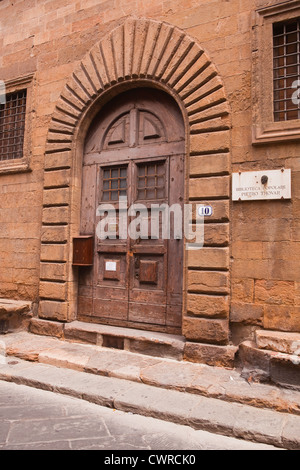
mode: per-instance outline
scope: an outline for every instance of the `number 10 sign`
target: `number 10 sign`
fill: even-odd
[[[213,208],[210,206],[203,206],[205,205],[198,207],[198,215],[201,216],[205,217],[212,216],[213,212]]]

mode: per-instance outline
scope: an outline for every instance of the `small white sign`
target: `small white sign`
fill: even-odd
[[[114,273],[117,269],[117,263],[115,262],[110,261],[105,263],[105,270],[108,271],[114,271]]]
[[[210,206],[203,206],[205,205],[198,207],[198,212],[199,216],[212,216],[213,212],[213,208]]]
[[[281,199],[291,199],[291,169],[282,169],[280,170],[246,172],[232,173],[232,200],[235,201],[260,200]]]

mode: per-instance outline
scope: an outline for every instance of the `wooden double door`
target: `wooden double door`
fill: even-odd
[[[179,332],[181,327],[183,275],[183,236],[179,229],[183,214],[184,190],[184,128],[181,114],[175,102],[162,92],[142,88],[124,93],[108,103],[94,121],[87,136],[84,153],[81,212],[81,235],[95,235],[93,268],[80,268],[79,287],[78,318],[87,321],[162,331]]]

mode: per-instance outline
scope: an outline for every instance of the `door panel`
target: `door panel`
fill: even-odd
[[[109,205],[114,209],[115,213],[111,215],[104,213],[96,219],[97,224],[104,220],[104,227],[106,231],[116,234],[114,239],[96,239],[96,253],[94,277],[94,308],[93,315],[99,318],[104,318],[108,319],[112,317],[116,320],[127,320],[128,312],[128,294],[129,290],[128,267],[128,239],[121,239],[119,235],[119,198],[128,196],[128,190],[130,179],[128,165],[116,165],[104,166],[98,165],[98,172],[97,195],[98,205],[104,204]]]
[[[130,322],[139,323],[147,325],[156,325],[165,326],[165,305],[155,304],[149,304],[149,303],[141,305],[135,302],[129,302],[129,313],[128,318]],[[151,319],[151,322],[148,320]]]
[[[159,205],[168,203],[168,168],[169,158],[162,160],[144,161],[133,162],[132,193],[132,203],[143,204],[148,213],[141,215],[145,224],[148,228],[148,236],[143,235],[136,240],[130,240],[131,249],[132,253],[129,277],[130,286],[129,293],[129,301],[130,305],[129,310],[131,321],[143,321],[162,325],[166,325],[167,288],[167,265],[168,259],[167,255],[168,245],[168,240],[163,240],[159,233],[155,240],[151,235],[151,205],[155,204]]]
[[[165,208],[173,204],[183,205],[184,195],[184,129],[181,115],[176,105],[162,93],[155,90],[135,90],[110,103],[93,125],[88,135],[85,147],[81,215],[81,234],[93,234],[100,223],[116,236],[112,239],[100,239],[95,237],[94,267],[81,270],[79,280],[78,318],[94,321],[166,331],[179,332],[181,325],[183,257],[183,239],[174,239],[174,231],[171,223],[171,239],[163,237],[163,221],[168,212]],[[127,208],[142,204],[145,209],[140,213],[137,206],[128,215],[126,210],[120,213],[119,196],[127,197]],[[101,214],[95,210],[102,204],[110,204],[116,217],[109,217],[107,212]],[[126,221],[128,230],[123,240],[121,220]],[[131,230],[135,229],[133,238]]]
[[[84,183],[82,189],[82,208],[85,208],[81,212],[81,233],[86,234],[94,234],[95,226],[95,216],[96,194],[97,189],[96,186],[96,175],[97,169],[95,164],[91,165],[87,165],[83,167],[83,179]]]
[[[165,255],[156,256],[144,254],[142,255],[134,255],[132,258],[130,277],[131,283],[130,282],[131,289],[129,296],[130,301],[136,301],[158,303],[166,303],[166,296],[165,291],[166,287],[165,272]]]
[[[184,243],[183,238],[179,239],[174,236],[170,238],[168,245],[168,265],[167,269],[168,273],[167,298],[167,313],[166,320],[168,324],[177,325],[181,322],[182,310],[183,273],[183,257]],[[170,157],[170,175],[169,198],[169,205],[177,204],[181,206],[183,212],[184,192],[184,187],[183,183],[184,175],[184,159],[182,155],[178,157]]]

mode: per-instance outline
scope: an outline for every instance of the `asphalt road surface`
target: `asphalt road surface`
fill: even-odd
[[[150,464],[164,464],[159,453],[147,455],[139,451],[173,451],[168,458],[174,463],[179,464],[186,463],[192,466],[199,450],[272,450],[271,446],[257,444],[192,429],[188,427],[103,407],[75,398],[8,382],[0,381],[0,450],[103,450],[99,456],[99,464],[105,463],[124,464],[135,467],[146,459],[151,458]],[[138,460],[130,460],[120,461],[124,457]],[[189,461],[181,462],[187,454]],[[173,461],[176,455],[177,461]]]

